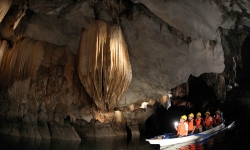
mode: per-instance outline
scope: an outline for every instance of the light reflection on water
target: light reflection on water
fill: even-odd
[[[178,148],[180,150],[203,150],[204,148],[202,144],[189,144],[189,145]]]
[[[4,135],[0,135],[0,149],[7,150],[66,150],[158,150],[161,148],[157,145],[151,145],[147,142],[146,142],[144,137],[128,140],[125,138],[95,138],[83,139],[80,143],[80,141],[47,140],[37,140],[33,139],[25,138],[12,137]],[[220,150],[243,149],[244,147],[249,141],[246,140],[249,138],[244,138],[244,134],[238,132],[238,130],[231,131],[226,131],[208,139],[201,143],[189,144],[176,147],[169,149],[168,147],[167,150],[175,149],[176,150],[215,150],[213,149]]]

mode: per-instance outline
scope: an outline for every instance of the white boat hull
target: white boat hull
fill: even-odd
[[[201,137],[197,136],[188,136],[186,137],[177,138],[167,139],[146,139],[146,141],[147,141],[151,144],[159,144],[161,146],[176,145],[174,144],[184,143],[192,141],[195,141],[199,139]]]
[[[201,133],[196,134],[187,136],[185,137],[177,138],[161,139],[154,139],[156,138],[149,139],[145,139],[151,144],[157,144],[161,146],[162,147],[167,147],[169,146],[178,144],[183,143],[189,143],[202,141],[206,139],[212,135],[213,135],[225,129],[225,124],[223,123],[211,129],[205,131]],[[233,126],[231,125],[235,123],[234,122],[229,125],[229,126]]]

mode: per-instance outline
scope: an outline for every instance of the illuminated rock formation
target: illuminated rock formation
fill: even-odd
[[[169,109],[167,108],[171,107],[171,100],[172,94],[168,94],[168,95],[161,96],[159,99],[159,101],[162,105],[164,108]]]
[[[14,31],[25,14],[28,7],[27,4],[28,2],[25,0],[21,0],[13,1],[13,3],[12,4],[12,0],[4,0],[0,2],[0,19],[2,18],[4,20],[0,20],[0,21],[1,23],[0,29],[0,34],[1,36],[11,40],[15,41],[16,37],[14,33]],[[8,9],[8,13],[5,14],[4,12],[7,11]],[[10,4],[11,6],[11,7],[9,6]]]
[[[120,98],[130,83],[132,78],[132,74],[126,42],[125,41],[121,30],[118,25],[109,23],[101,20],[98,20],[91,23],[87,29],[83,32],[80,44],[78,55],[78,65],[79,77],[83,85],[88,93],[93,99],[96,105],[100,110],[105,111],[109,111],[113,109],[118,103]]]
[[[10,50],[6,52],[5,57],[3,57],[2,62],[1,69],[0,82],[2,87],[7,87],[12,86],[12,85],[15,81],[22,80],[29,78],[29,77],[34,78],[43,58],[44,52],[39,49],[41,47],[37,47],[37,46],[39,42],[35,42],[32,40],[27,38],[19,42],[17,42],[14,47]]]
[[[0,3],[0,21],[1,23],[5,15],[9,9],[12,3],[12,0],[1,0]]]
[[[74,76],[75,72],[75,58],[69,50],[68,46],[58,46],[40,41],[33,40],[29,38],[21,38],[12,48],[8,48],[6,41],[2,41],[0,46],[1,62],[0,70],[1,72],[0,77],[1,93],[7,95],[9,105],[0,110],[1,115],[8,114],[5,119],[14,121],[20,119],[23,126],[19,126],[13,127],[9,126],[10,130],[2,130],[0,131],[12,135],[15,130],[15,135],[26,137],[43,138],[47,139],[54,138],[58,139],[63,138],[74,140],[78,140],[80,139],[76,132],[73,128],[61,128],[63,121],[68,115],[73,123],[77,115],[78,117],[77,106],[83,103],[88,104],[87,100],[88,98],[81,88],[79,83],[79,79]],[[57,124],[48,125],[48,122],[53,122]],[[66,135],[62,137],[59,132]],[[5,100],[1,98],[2,103]],[[30,127],[30,131],[26,129]],[[83,116],[86,113],[82,113]]]
[[[8,49],[9,47],[9,43],[8,45],[7,41],[3,40],[4,41],[0,41],[0,67],[1,65],[1,64],[3,57],[5,53]]]

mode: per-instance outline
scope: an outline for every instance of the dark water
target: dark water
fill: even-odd
[[[85,139],[80,142],[67,141],[55,140],[50,141],[44,140],[38,140],[26,138],[21,138],[8,136],[4,135],[0,135],[0,149],[5,150],[157,150],[161,148],[156,145],[151,145],[147,142],[146,142],[144,137],[139,137],[141,138],[127,140],[126,138],[101,138]],[[228,150],[245,149],[249,148],[245,148],[250,142],[250,137],[247,136],[248,132],[246,132],[237,126],[237,121],[235,127],[229,130],[212,137],[208,139],[202,143],[199,143],[184,145],[172,148],[170,149],[189,150]]]

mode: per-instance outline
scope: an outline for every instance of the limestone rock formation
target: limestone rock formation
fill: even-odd
[[[97,20],[90,24],[89,26],[83,33],[80,43],[78,55],[78,67],[79,77],[83,85],[88,93],[93,99],[99,110],[104,111],[111,111],[118,103],[121,97],[126,90],[130,83],[132,78],[132,72],[126,43],[124,39],[122,31],[118,25],[109,23],[101,20]]]
[[[34,136],[37,138],[51,138],[46,133],[52,133],[52,138],[58,137],[56,136],[57,132],[68,132],[66,127],[60,130],[52,130],[54,126],[60,125],[61,120],[62,121],[68,116],[75,113],[70,109],[74,109],[74,104],[80,104],[81,100],[79,97],[81,92],[79,92],[80,88],[79,82],[74,82],[75,59],[67,46],[57,46],[44,42],[33,40],[29,38],[22,38],[11,48],[4,48],[6,42],[2,41],[1,44],[2,61],[0,69],[1,71],[0,79],[1,87],[1,93],[5,95],[9,100],[9,105],[5,108],[1,110],[1,115],[7,122],[12,121],[14,122],[20,120],[22,124],[12,128],[11,126],[4,126],[2,133],[3,132],[13,133],[15,131],[19,131],[20,136],[29,137]],[[76,134],[72,134],[71,138],[74,140],[79,140],[79,136]],[[58,123],[54,125],[50,124],[48,129],[48,121]],[[69,130],[73,132],[75,130],[69,127]],[[10,128],[8,132],[5,128]]]
[[[78,140],[82,137],[93,137],[107,135],[112,136],[127,135],[125,128],[134,136],[138,136],[145,128],[145,122],[162,104],[165,109],[173,106],[194,107],[193,102],[177,98],[189,97],[192,90],[200,88],[193,85],[190,90],[194,77],[202,81],[217,101],[224,102],[227,95],[226,87],[230,87],[231,91],[236,87],[240,78],[249,79],[246,68],[248,60],[247,53],[250,29],[250,12],[249,1],[243,0],[184,0],[125,0],[121,1],[111,0],[90,0],[86,1],[56,0],[51,1],[45,0],[1,0],[0,5],[0,112],[1,121],[0,131],[7,134],[42,139],[61,138],[60,133],[67,135],[62,138]],[[207,101],[200,97],[196,97],[203,110],[207,108]],[[143,102],[147,103],[147,109],[139,108]],[[170,92],[173,96],[170,102],[167,96]],[[241,72],[241,76],[237,76],[237,71]]]
[[[9,9],[12,3],[12,0],[2,0],[0,3],[0,22],[1,22]]]
[[[197,31],[193,31],[195,27],[191,26],[195,17],[192,11],[196,12],[196,10],[188,9],[192,12],[181,11],[178,6],[190,8],[179,1],[175,2],[171,1],[171,3],[159,1],[159,4],[150,4],[147,8],[154,7],[151,11],[156,10],[160,13],[171,13],[162,15],[163,16],[168,16],[177,21],[181,19],[186,20],[186,18],[190,18],[190,23],[188,19],[185,23],[176,23],[177,28],[173,28],[169,22],[163,18],[156,18],[160,16],[156,15],[144,7],[138,4],[138,7],[134,7],[133,12],[134,17],[131,21],[127,19],[122,19],[121,24],[125,33],[125,38],[128,39],[128,48],[134,50],[130,51],[131,60],[133,71],[133,78],[131,84],[120,102],[121,104],[126,99],[136,100],[134,99],[141,99],[145,97],[156,97],[170,93],[170,90],[177,86],[187,82],[190,75],[198,76],[203,73],[212,72],[222,73],[225,67],[224,64],[224,57],[219,32],[213,30],[213,35],[201,34],[201,36],[195,35],[192,33],[188,34],[188,32],[193,32],[197,35]],[[201,32],[206,31],[210,34],[212,33],[206,30],[207,27],[211,31],[210,25],[200,22],[204,25],[199,27]],[[211,4],[204,1],[199,1],[202,3],[202,7],[218,7],[213,3]],[[200,18],[207,19],[211,19],[214,17],[212,13],[209,13],[205,16],[200,16]],[[173,12],[169,10],[176,8],[180,14],[176,17],[173,16]],[[213,25],[216,29],[216,24],[221,21],[221,18],[214,18],[217,23]],[[180,30],[182,28],[187,28],[185,33]],[[165,5],[170,9],[161,8]],[[220,14],[218,8],[215,10]],[[145,5],[150,1],[145,1]],[[195,9],[201,7],[191,7]],[[142,12],[148,12],[146,14]]]

